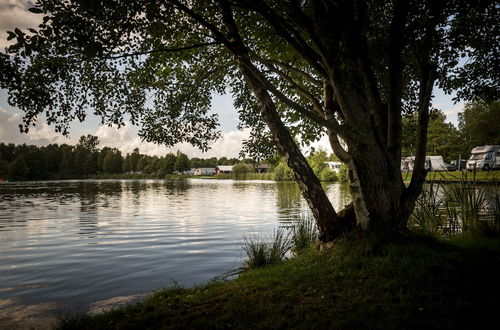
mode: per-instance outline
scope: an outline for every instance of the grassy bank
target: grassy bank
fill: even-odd
[[[96,316],[67,316],[60,325],[60,329],[146,329],[169,328],[177,329],[196,328],[297,328],[320,329],[328,328],[347,329],[407,329],[420,328],[447,329],[482,328],[497,321],[498,298],[500,294],[500,241],[496,239],[454,237],[448,241],[442,241],[431,237],[409,234],[404,236],[376,238],[371,236],[352,240],[346,238],[327,251],[308,250],[296,257],[281,264],[248,271],[236,279],[228,282],[213,283],[192,289],[172,288],[156,292],[144,301]]]

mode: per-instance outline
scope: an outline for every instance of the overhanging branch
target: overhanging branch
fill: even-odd
[[[145,55],[156,53],[168,53],[179,52],[208,46],[215,45],[220,45],[221,43],[222,42],[212,41],[214,42],[209,42],[205,43],[195,44],[187,46],[175,48],[163,48],[155,49],[147,51],[139,51],[131,53],[127,53],[118,55],[110,56],[106,56],[105,59],[116,59],[136,56]]]

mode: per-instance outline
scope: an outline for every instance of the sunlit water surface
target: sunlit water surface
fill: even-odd
[[[244,234],[266,236],[278,226],[286,226],[299,217],[310,213],[295,183],[281,183],[266,181],[198,180],[176,181],[152,180],[107,180],[103,181],[66,181],[5,183],[0,185],[0,328],[45,328],[52,322],[56,311],[98,311],[117,304],[143,297],[146,293],[159,288],[176,284],[188,286],[204,283],[222,273],[239,267],[242,263],[240,243]],[[346,186],[338,184],[326,185],[329,197],[337,208],[349,202]]]

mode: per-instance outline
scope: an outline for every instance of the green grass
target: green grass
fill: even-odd
[[[464,180],[473,181],[496,181],[500,180],[500,171],[479,171],[475,172],[459,171],[451,171],[447,172],[428,172],[426,178],[427,181],[439,181],[448,182],[452,181],[457,182]],[[407,182],[411,181],[412,173],[402,173],[403,179]]]
[[[498,322],[498,303],[500,295],[500,240],[460,236],[444,241],[432,237],[412,234],[392,236],[384,235],[357,236],[345,238],[328,251],[307,250],[296,257],[279,264],[247,271],[235,280],[210,284],[190,289],[176,287],[158,291],[144,301],[95,316],[66,315],[59,327],[63,329],[187,329],[245,328],[364,329],[480,329]]]

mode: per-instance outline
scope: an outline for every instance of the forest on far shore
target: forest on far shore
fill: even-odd
[[[124,156],[118,148],[100,147],[98,137],[90,135],[81,136],[77,145],[55,144],[40,147],[26,144],[19,145],[0,143],[0,179],[17,181],[22,180],[48,180],[85,178],[98,174],[140,173],[151,177],[162,178],[173,173],[182,173],[193,168],[214,168],[219,165],[232,165],[239,164],[256,165],[253,159],[222,158],[191,158],[182,152],[170,153],[160,157],[141,154],[138,148]],[[441,111],[435,110],[431,116],[428,134],[427,155],[442,155],[445,161],[467,157],[474,146],[500,143],[500,101],[488,104],[480,103],[467,104],[463,112],[458,114],[458,129],[453,124],[445,122],[447,116]],[[324,181],[342,180],[325,165],[325,161],[338,161],[336,157],[321,150],[312,151],[307,158],[318,177]],[[413,155],[416,127],[416,116],[408,115],[403,118],[403,127],[402,150],[403,156]],[[271,164],[278,180],[292,180],[291,172],[281,157],[274,155],[265,161]]]

